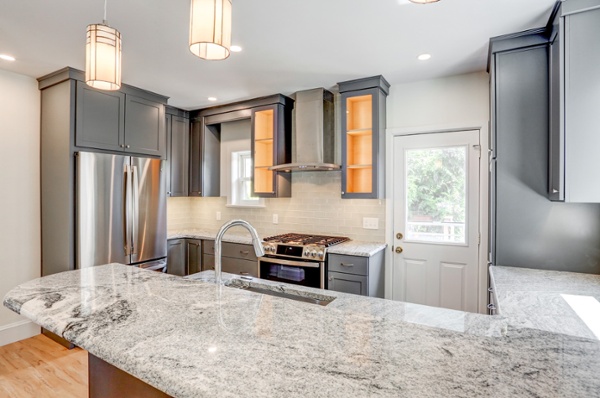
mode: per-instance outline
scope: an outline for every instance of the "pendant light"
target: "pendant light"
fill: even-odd
[[[190,23],[190,51],[195,55],[203,59],[210,60],[222,60],[228,58],[230,54],[232,18],[232,5],[231,0],[191,0]]]
[[[121,85],[121,33],[108,25],[106,18],[106,12],[107,0],[105,0],[104,9],[104,18],[102,24],[90,24],[87,28],[86,55],[86,65],[85,80],[88,85],[95,88],[103,90],[118,90]]]

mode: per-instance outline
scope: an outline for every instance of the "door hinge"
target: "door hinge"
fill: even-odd
[[[481,243],[481,233],[478,233],[478,245],[482,244]]]

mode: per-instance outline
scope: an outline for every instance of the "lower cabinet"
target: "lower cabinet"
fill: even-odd
[[[168,240],[167,265],[167,273],[172,275],[183,276],[196,273],[201,271],[202,257],[202,241],[198,239],[191,239],[181,238],[179,239],[172,239]]]
[[[222,257],[221,259],[222,271],[233,274],[250,276],[254,277],[258,277],[258,259],[256,256],[252,245],[240,244],[236,243],[222,242]],[[214,252],[214,241],[203,241],[202,270],[214,270],[215,261]]]
[[[328,254],[328,290],[367,296],[384,298],[384,251],[381,251],[370,257],[352,256],[348,255],[332,254]]]
[[[174,275],[183,276],[187,275],[186,252],[186,239],[172,239],[168,240],[167,263],[167,273]]]

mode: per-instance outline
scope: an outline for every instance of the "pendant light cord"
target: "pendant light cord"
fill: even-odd
[[[103,24],[108,26],[107,19],[107,0],[105,0],[104,3],[104,15]]]

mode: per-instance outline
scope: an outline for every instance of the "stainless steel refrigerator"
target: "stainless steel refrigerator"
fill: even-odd
[[[81,268],[114,262],[135,265],[145,268],[165,270],[166,264],[167,246],[166,237],[166,179],[163,163],[160,159],[156,159],[86,152],[77,152],[76,160],[76,267]]]

